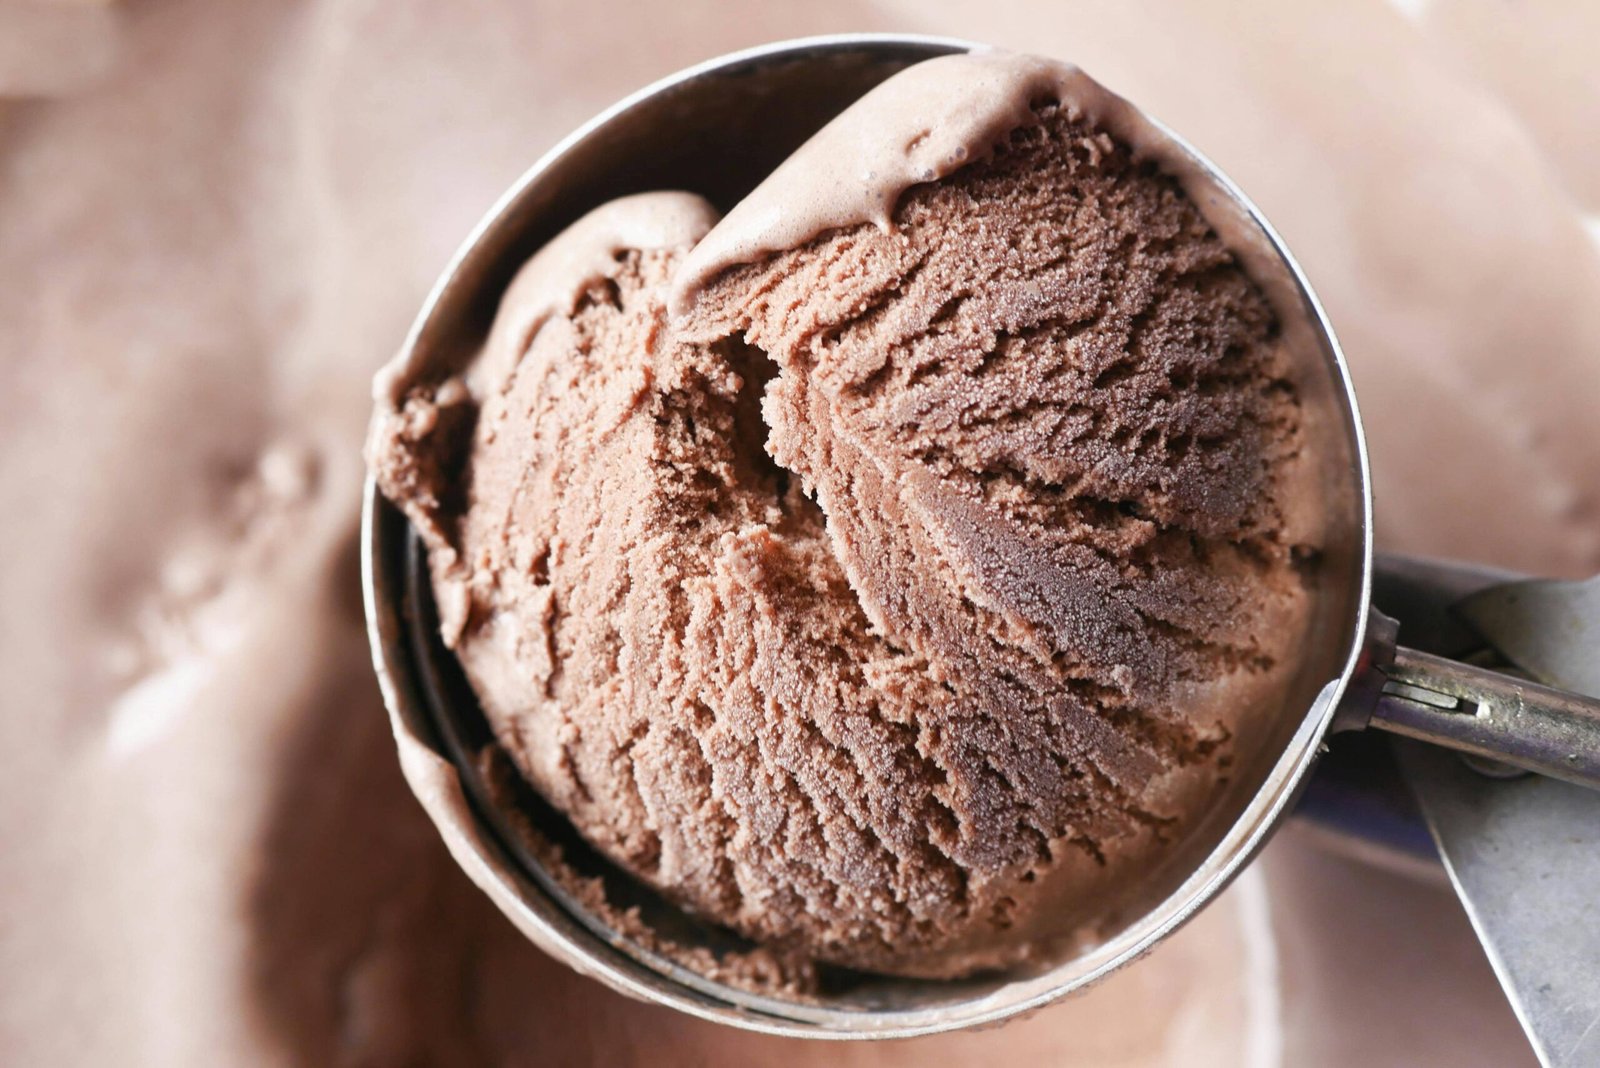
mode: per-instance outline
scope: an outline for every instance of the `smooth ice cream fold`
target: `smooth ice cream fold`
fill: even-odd
[[[1259,245],[1253,224],[1240,217],[1236,203],[1212,190],[1213,179],[1171,137],[1126,100],[1108,90],[1076,66],[1041,57],[996,50],[980,50],[916,63],[881,83],[802,145],[701,240],[674,278],[670,306],[674,315],[686,314],[706,284],[728,268],[801,246],[824,232],[869,223],[888,233],[896,204],[908,188],[945,177],[986,156],[1015,129],[1038,121],[1038,107],[1050,102],[1112,134],[1140,161],[1153,161],[1184,184],[1210,222],[1232,246]]]
[[[584,292],[616,275],[618,258],[625,252],[691,248],[714,227],[719,215],[706,199],[688,192],[664,191],[625,196],[595,208],[548,243],[518,272],[501,301],[504,312],[496,318],[484,351],[468,373],[476,382],[500,382],[525,349],[536,331],[553,315],[570,314]]]
[[[703,197],[683,191],[654,191],[615,199],[596,207],[543,246],[517,273],[501,301],[511,314],[497,315],[488,342],[469,370],[473,382],[495,381],[526,346],[540,326],[553,315],[569,313],[585,291],[615,274],[617,257],[626,251],[688,248],[704,237],[718,220],[717,212]],[[422,370],[414,353],[402,353],[375,375],[374,396],[380,407],[397,408],[404,404],[407,392],[418,385]]]

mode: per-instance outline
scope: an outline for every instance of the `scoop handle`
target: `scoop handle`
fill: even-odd
[[[1381,684],[1367,726],[1600,790],[1600,700],[1546,686],[1504,673],[1398,646],[1387,663],[1375,663]]]

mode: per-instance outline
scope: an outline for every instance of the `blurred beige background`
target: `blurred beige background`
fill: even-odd
[[[1383,544],[1556,574],[1600,571],[1600,139],[1600,6],[1480,0],[1356,0],[1334,5],[976,0],[823,0],[812,5],[481,0],[136,0],[120,5],[0,1],[0,673],[8,682],[0,722],[0,1063],[20,1065],[846,1064],[1327,1065],[1525,1064],[1532,1061],[1456,902],[1441,884],[1380,873],[1327,854],[1293,827],[1221,901],[1155,955],[1084,996],[997,1031],[909,1044],[843,1047],[762,1040],[629,1003],[530,950],[454,868],[401,782],[366,659],[355,576],[356,507],[369,375],[396,347],[432,279],[490,201],[563,133],[617,97],[685,64],[741,46],[808,33],[886,29],[961,35],[1074,60],[1185,134],[1232,173],[1281,229],[1321,291],[1353,363],[1371,434]]]

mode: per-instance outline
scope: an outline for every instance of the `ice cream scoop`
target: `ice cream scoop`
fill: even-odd
[[[610,860],[672,900],[793,960],[944,979],[1050,957],[1052,942],[1091,938],[1203,817],[1293,685],[1322,534],[1320,496],[1302,441],[1302,408],[1270,306],[1189,197],[1131,145],[1108,95],[1074,67],[998,51],[916,64],[860,98],[718,222],[714,207],[689,192],[638,193],[596,208],[540,249],[509,287],[481,355],[442,383],[393,375],[392,418],[378,421],[368,453],[381,488],[425,539],[444,643],[454,652],[499,744],[522,775]]]
[[[1401,652],[1369,618],[1370,512],[1361,432],[1342,359],[1314,298],[1276,237],[1231,184],[1173,136],[1118,101],[1116,116],[1124,137],[1152,155],[1177,180],[1274,304],[1306,411],[1304,453],[1313,464],[1317,498],[1327,519],[1304,649],[1277,716],[1254,752],[1242,754],[1227,791],[1179,850],[1143,881],[1143,896],[1100,941],[1068,949],[1034,967],[951,983],[925,984],[861,975],[806,1002],[751,994],[656,955],[539,871],[539,857],[518,859],[537,882],[520,879],[502,827],[495,842],[486,829],[497,821],[496,792],[482,785],[460,689],[451,694],[416,550],[402,523],[374,497],[368,501],[367,581],[375,654],[411,780],[467,868],[537,942],[621,988],[711,1017],[787,1033],[890,1035],[942,1030],[1005,1017],[1084,985],[1148,947],[1217,892],[1264,838],[1286,805],[1336,714],[1352,725],[1372,716],[1412,734],[1446,737],[1470,726],[1470,743],[1576,779],[1594,775],[1594,707],[1553,691]],[[970,46],[897,38],[804,42],[720,60],[645,91],[581,131],[537,166],[479,229],[425,308],[396,372],[410,381],[445,380],[479,345],[493,304],[519,260],[585,209],[612,195],[654,188],[696,188],[733,199],[827,116],[906,63]],[[1559,752],[1516,747],[1518,722],[1546,724]],[[716,150],[726,140],[758,147],[747,155]],[[476,814],[466,805],[462,779],[480,804]],[[1513,720],[1502,723],[1503,701],[1512,701]]]

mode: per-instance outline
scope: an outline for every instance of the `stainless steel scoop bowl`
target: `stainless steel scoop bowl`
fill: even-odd
[[[1600,783],[1600,703],[1395,646],[1395,626],[1368,607],[1373,563],[1368,469],[1364,438],[1346,365],[1326,317],[1292,257],[1259,213],[1223,174],[1168,131],[1171,141],[1193,164],[1189,191],[1256,237],[1267,255],[1250,269],[1276,295],[1286,334],[1304,358],[1297,373],[1331,523],[1319,570],[1317,607],[1300,674],[1271,736],[1241,756],[1229,792],[1124,913],[1119,931],[1098,945],[1034,970],[937,983],[828,971],[815,999],[759,995],[707,978],[606,924],[552,878],[528,843],[526,825],[559,844],[572,867],[601,879],[615,902],[634,907],[662,938],[719,953],[738,948],[737,938],[676,911],[587,850],[561,816],[528,791],[515,807],[532,815],[511,819],[491,795],[479,756],[493,740],[450,654],[439,641],[420,544],[401,515],[368,484],[364,511],[363,574],[372,653],[409,779],[463,866],[525,934],[551,954],[623,992],[715,1021],[775,1034],[845,1038],[903,1037],[982,1025],[1025,1012],[1096,982],[1162,940],[1221,891],[1285,817],[1328,732],[1371,725],[1593,785]],[[504,286],[529,254],[584,212],[618,195],[661,188],[695,189],[726,209],[810,134],[872,86],[913,62],[982,46],[927,37],[862,35],[791,41],[719,58],[663,80],[609,109],[550,151],[495,205],[446,270],[410,331],[404,354],[424,377],[458,369],[482,344]]]

